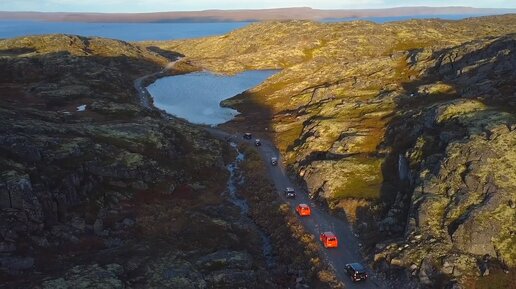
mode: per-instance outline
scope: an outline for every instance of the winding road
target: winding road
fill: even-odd
[[[298,217],[300,222],[304,227],[306,231],[314,235],[317,241],[319,240],[319,233],[325,231],[332,231],[337,235],[339,242],[339,248],[325,249],[320,242],[318,242],[321,255],[334,270],[337,276],[338,280],[342,282],[346,288],[360,288],[369,289],[384,288],[381,284],[375,277],[372,270],[367,267],[361,254],[359,248],[359,241],[353,232],[349,223],[345,220],[331,215],[310,199],[307,193],[290,180],[281,161],[281,157],[278,150],[272,142],[267,140],[262,140],[262,145],[257,148],[267,167],[268,173],[276,188],[280,197],[291,206],[293,212],[295,213],[295,207],[300,203],[308,204],[311,208],[311,216],[307,217]],[[351,281],[345,271],[345,264],[358,262],[363,264],[366,268],[369,276],[368,280],[356,283]],[[144,76],[135,80],[134,85],[138,93],[141,105],[149,109],[154,109],[149,102],[150,95],[146,89],[142,84],[146,78],[155,76],[164,71],[153,74]],[[210,134],[219,139],[226,140],[230,140],[233,142],[254,144],[254,140],[244,140],[241,134],[237,135],[229,133],[213,127],[204,127]],[[288,199],[284,196],[283,191],[287,187],[293,187],[297,194],[296,199]],[[278,157],[278,165],[273,167],[270,163],[270,157]]]

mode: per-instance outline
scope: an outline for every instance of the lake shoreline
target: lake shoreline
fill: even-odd
[[[209,71],[197,71],[182,73],[173,73],[162,71],[155,74],[140,78],[135,81],[135,87],[138,91],[142,105],[150,109],[150,105],[145,103],[150,99],[153,106],[159,110],[196,125],[217,126],[230,121],[241,113],[237,110],[221,105],[223,101],[248,90],[260,84],[268,78],[277,73],[277,70],[253,70],[245,71],[235,75],[231,75],[216,73]],[[180,97],[171,97],[170,91],[178,91]],[[171,77],[167,82],[163,82],[167,77]],[[145,84],[145,90],[141,89]],[[172,103],[169,100],[174,99]],[[202,104],[205,106],[198,106]]]

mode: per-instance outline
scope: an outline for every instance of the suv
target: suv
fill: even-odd
[[[354,282],[364,280],[366,280],[368,276],[366,272],[364,267],[359,263],[349,263],[351,264],[346,264],[345,267],[347,273]]]
[[[261,146],[261,140],[259,139],[255,139],[255,146]]]
[[[337,248],[338,246],[338,240],[336,236],[333,232],[328,231],[320,234],[320,240],[323,244],[325,248]]]
[[[244,133],[243,137],[244,139],[248,139],[248,140],[252,139],[252,134],[250,133]]]
[[[288,198],[295,198],[296,194],[293,188],[289,187],[287,187],[284,192],[285,192],[285,196]]]
[[[296,212],[297,212],[299,216],[309,216],[311,215],[311,211],[310,207],[306,204],[299,204],[296,208]]]
[[[271,160],[271,165],[274,166],[276,166],[278,163],[278,158],[276,157],[271,157],[270,162]]]

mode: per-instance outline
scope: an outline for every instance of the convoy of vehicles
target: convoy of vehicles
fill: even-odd
[[[346,272],[350,277],[353,282],[361,281],[362,280],[366,280],[368,276],[364,267],[364,266],[359,263],[350,263],[345,265]],[[325,248],[338,248],[338,238],[333,232],[329,231],[324,232],[320,233],[320,240],[322,244]],[[307,217],[311,216],[311,209],[309,205],[303,203],[299,203],[295,209],[296,213],[301,217]],[[296,198],[296,193],[293,187],[287,187],[284,191],[285,197],[290,198]],[[278,166],[278,157],[271,157],[270,162],[272,166]],[[243,138],[250,141],[253,137],[251,133],[244,133]],[[255,139],[254,145],[258,147],[262,144],[260,139]]]

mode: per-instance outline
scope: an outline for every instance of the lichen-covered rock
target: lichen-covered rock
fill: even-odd
[[[246,288],[250,288],[256,285],[257,280],[256,273],[253,271],[227,270],[223,270],[210,273],[206,278],[209,284],[214,288],[226,288],[228,289],[238,287]],[[256,287],[261,287],[260,285]]]
[[[158,276],[146,275],[145,267],[152,266],[150,256],[155,259],[170,252],[181,252],[186,247],[210,247],[199,255],[205,255],[243,242],[248,236],[236,229],[238,210],[225,204],[226,200],[220,195],[227,183],[225,165],[229,155],[222,143],[209,137],[207,133],[182,121],[162,116],[160,112],[141,107],[133,82],[138,76],[158,72],[169,60],[141,46],[114,40],[62,35],[46,35],[0,40],[0,51],[14,51],[19,53],[0,54],[0,272],[9,279],[5,286],[12,288],[31,288],[42,278],[53,277],[44,283],[44,288],[125,288],[128,280],[158,287],[187,288],[198,281],[194,288],[205,288],[202,274],[192,275],[183,283],[181,271],[187,268],[164,265]],[[219,265],[221,270],[227,267],[253,269],[260,265],[246,259],[259,242],[251,242],[250,246],[239,246],[235,259]],[[126,268],[98,265],[99,260],[124,264]],[[220,210],[209,216],[201,213],[214,206],[220,206]],[[208,244],[197,236],[204,236],[207,231],[218,237],[207,239]],[[165,246],[155,246],[155,241],[167,239]],[[76,111],[81,105],[86,105],[86,111]],[[193,228],[186,225],[191,221]],[[128,262],[134,256],[136,261]]]
[[[124,282],[119,279],[121,274],[124,272],[123,267],[118,264],[111,264],[103,266],[99,266],[98,264],[87,266],[78,266],[74,267],[65,273],[63,277],[58,278],[42,282],[42,287],[45,289],[91,289],[95,288],[102,289],[121,289],[126,288]]]
[[[149,266],[147,271],[148,279],[147,283],[149,287],[158,288],[177,288],[200,289],[208,288],[203,276],[191,263],[176,257],[172,256],[170,257],[165,257],[155,261]]]
[[[377,250],[378,259],[386,270],[407,267],[407,275],[429,285],[446,278],[457,278],[455,285],[476,274],[471,261],[488,254],[512,266],[515,259],[514,178],[515,43],[516,22],[514,14],[457,21],[417,20],[379,25],[371,22],[319,23],[304,21],[257,23],[223,36],[190,40],[142,44],[138,46],[119,41],[55,35],[0,41],[0,49],[20,52],[0,57],[0,99],[0,218],[8,220],[9,227],[0,223],[2,241],[14,242],[23,236],[54,248],[64,243],[93,248],[115,245],[134,253],[131,242],[117,242],[135,230],[147,241],[136,241],[141,255],[154,259],[131,262],[133,284],[190,288],[245,286],[264,276],[251,273],[244,261],[239,268],[205,272],[200,268],[212,261],[196,262],[203,256],[241,244],[253,235],[242,234],[233,210],[222,206],[227,214],[210,215],[198,208],[221,205],[220,195],[205,191],[220,189],[217,172],[223,169],[222,148],[198,130],[178,121],[164,121],[157,112],[140,109],[131,82],[137,75],[157,71],[166,60],[151,51],[176,50],[187,56],[179,66],[189,71],[200,67],[229,74],[248,69],[283,69],[261,85],[223,103],[238,109],[243,114],[228,126],[270,134],[283,155],[289,170],[331,209],[346,210],[344,198],[369,199],[351,220],[368,222],[362,236],[370,244],[394,235],[398,240]],[[213,249],[161,260],[153,242],[163,237],[173,252],[220,246]],[[84,231],[79,223],[67,224],[79,208],[84,209],[85,221]],[[136,226],[124,228],[120,225],[125,217],[136,218]],[[216,232],[217,238],[203,239],[207,232]],[[75,112],[79,104],[89,107],[85,112]],[[104,223],[101,231],[94,224],[98,218]],[[233,266],[230,261],[212,263]],[[89,232],[91,239],[78,239]]]
[[[291,173],[320,201],[327,203],[331,209],[348,211],[350,220],[368,221],[368,230],[362,230],[365,241],[373,248],[375,240],[385,241],[386,236],[402,237],[404,245],[386,246],[378,252],[379,260],[389,267],[384,259],[396,260],[396,267],[420,266],[425,259],[423,269],[418,272],[408,268],[410,278],[418,277],[425,284],[434,285],[443,279],[458,278],[452,286],[462,286],[462,276],[476,277],[476,270],[471,266],[462,266],[460,270],[441,269],[443,258],[457,253],[460,260],[480,258],[486,254],[497,258],[498,262],[513,266],[516,259],[515,240],[515,170],[514,150],[516,61],[515,16],[511,15],[450,22],[434,20],[420,20],[382,24],[357,22],[328,24],[301,21],[258,23],[221,37],[156,43],[159,47],[181,51],[190,63],[223,73],[234,73],[248,68],[258,69],[276,68],[282,70],[259,86],[223,102],[243,113],[227,126],[269,134],[275,141]],[[341,199],[366,199],[372,205],[356,210]],[[460,278],[452,274],[460,271]]]
[[[250,269],[252,266],[252,258],[247,252],[241,252],[222,250],[202,257],[196,262],[198,266],[204,270],[213,271],[221,268],[232,269]]]
[[[503,51],[513,48],[516,42],[513,36],[492,41],[469,43],[455,48],[444,56],[451,54],[462,60],[452,64],[458,69],[478,62],[475,69],[468,68],[454,76],[448,74],[446,80],[454,84],[456,89],[461,89],[462,99],[434,101],[431,105],[415,110],[407,110],[390,131],[391,144],[404,150],[410,170],[410,190],[406,191],[411,197],[407,230],[405,234],[409,248],[401,252],[385,249],[393,256],[398,256],[416,264],[425,258],[439,271],[451,278],[458,278],[458,284],[463,284],[464,280],[480,275],[478,263],[487,256],[494,257],[505,266],[514,266],[516,240],[512,231],[516,224],[516,213],[510,205],[516,197],[515,153],[516,133],[512,128],[516,121],[514,110],[513,95],[507,94],[506,79],[516,80],[515,70],[506,67],[505,63],[516,63],[516,57]],[[465,79],[475,79],[491,85],[479,88],[476,92],[464,93],[465,85],[477,85]],[[437,241],[430,244],[413,239],[418,233]],[[420,281],[427,282],[430,275],[420,272]],[[507,109],[500,109],[497,103],[505,103]],[[426,249],[431,250],[425,257],[420,251]],[[471,58],[465,59],[465,51],[471,52]],[[498,82],[490,82],[497,77],[505,79]],[[404,138],[396,134],[401,133],[410,138]],[[487,88],[490,96],[484,94]],[[482,48],[482,53],[474,50]]]

